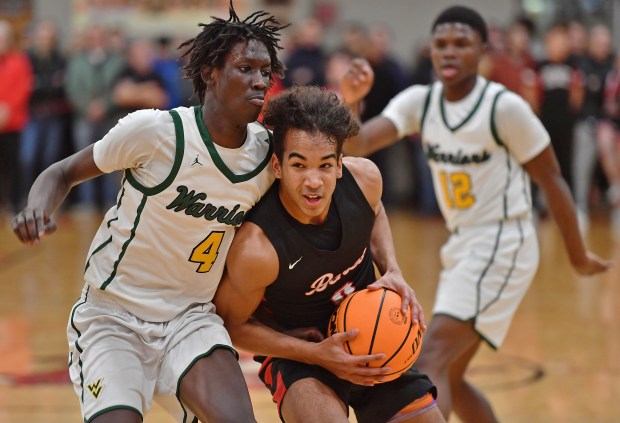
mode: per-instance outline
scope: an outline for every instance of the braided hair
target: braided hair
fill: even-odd
[[[206,84],[202,77],[201,71],[204,66],[219,68],[223,67],[225,58],[235,45],[242,41],[256,40],[262,42],[267,48],[271,61],[271,73],[270,82],[274,81],[273,76],[283,77],[285,66],[277,57],[277,50],[282,49],[279,44],[280,38],[279,31],[290,25],[281,25],[275,17],[263,11],[256,11],[241,21],[233,7],[232,0],[230,0],[228,20],[212,16],[213,21],[208,24],[200,23],[202,30],[197,36],[180,44],[179,49],[189,47],[182,56],[182,58],[189,57],[188,63],[180,69],[184,72],[184,78],[192,81],[195,93],[199,97],[200,103],[204,102],[206,90]]]

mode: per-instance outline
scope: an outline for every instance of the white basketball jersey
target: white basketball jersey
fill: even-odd
[[[210,302],[223,274],[227,253],[237,226],[241,224],[246,214],[259,200],[274,180],[269,163],[272,151],[269,132],[257,123],[248,125],[246,142],[239,149],[225,149],[214,144],[203,122],[200,108],[176,108],[171,111],[142,111],[128,116],[106,138],[123,131],[126,139],[133,129],[140,137],[146,130],[134,129],[142,124],[164,128],[144,135],[162,139],[140,139],[135,142],[149,143],[151,153],[139,155],[137,162],[126,171],[116,205],[106,215],[90,247],[86,264],[85,279],[89,284],[112,294],[123,307],[143,320],[157,322],[168,321],[194,303]],[[107,148],[105,137],[95,149],[95,161],[102,170],[107,171],[100,163],[108,159],[109,167],[117,165],[110,159],[103,158],[104,154],[121,157],[118,152],[124,149],[131,155],[131,142],[125,142],[122,147]],[[159,133],[169,131],[168,139]],[[233,172],[241,166],[243,173]]]
[[[506,89],[502,85],[481,79],[483,85],[473,106],[468,104],[469,109],[460,114],[463,118],[460,122],[450,125],[446,119],[445,102],[440,81],[435,83],[430,87],[429,95],[426,99],[420,125],[420,133],[427,159],[433,174],[433,181],[437,199],[448,228],[452,230],[458,227],[528,216],[531,212],[530,180],[527,174],[503,144],[497,133],[494,120],[495,105],[498,99]]]

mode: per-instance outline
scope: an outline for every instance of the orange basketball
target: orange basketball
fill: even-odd
[[[396,379],[412,366],[418,357],[422,346],[422,332],[418,324],[414,324],[411,318],[411,309],[409,308],[404,316],[401,310],[401,297],[396,292],[382,288],[378,290],[371,291],[367,289],[355,292],[347,297],[333,314],[331,318],[328,330],[329,335],[353,329],[358,329],[359,333],[353,340],[345,342],[344,347],[347,352],[356,355],[383,353],[387,356],[384,360],[376,360],[366,364],[370,367],[378,367],[389,366],[394,371],[385,377],[385,382]]]

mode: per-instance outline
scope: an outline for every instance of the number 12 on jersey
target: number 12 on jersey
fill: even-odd
[[[442,170],[439,174],[440,181],[446,203],[451,208],[456,208],[465,209],[471,207],[475,202],[475,198],[471,192],[472,187],[471,178],[468,173],[460,172],[455,172],[449,173]]]
[[[199,273],[204,273],[209,271],[217,258],[220,246],[224,236],[224,231],[213,231],[201,242],[193,249],[189,258],[189,262],[200,263],[196,271]]]

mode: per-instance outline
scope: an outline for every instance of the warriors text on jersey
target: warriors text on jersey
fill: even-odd
[[[222,276],[226,256],[236,228],[271,185],[274,179],[269,165],[271,150],[268,130],[256,123],[248,125],[246,142],[238,149],[227,149],[216,145],[211,138],[203,121],[200,107],[175,109],[171,111],[144,110],[133,113],[121,120],[94,148],[95,164],[105,172],[126,169],[116,206],[108,211],[91,245],[86,263],[85,281],[94,287],[110,292],[123,307],[143,320],[157,322],[168,321],[194,303],[203,303],[211,300]]]
[[[289,215],[280,201],[277,181],[249,215],[248,220],[261,228],[276,250],[279,262],[279,271],[277,279],[267,287],[262,304],[280,326],[286,329],[314,326],[325,332],[332,313],[345,296],[357,290],[364,288],[376,279],[369,244],[375,217],[374,212],[348,169],[343,166],[343,175],[336,185],[327,219],[322,225],[304,225]],[[324,248],[331,243],[334,248]],[[317,242],[324,245],[317,247]]]
[[[501,85],[478,77],[475,87],[465,98],[455,102],[445,101],[441,82],[436,82],[429,87],[413,86],[405,90],[393,99],[382,113],[396,125],[400,136],[419,132],[432,173],[436,195],[443,215],[450,229],[477,224],[494,222],[527,216],[531,213],[530,184],[529,177],[521,165],[539,154],[549,144],[549,136],[524,100]]]

